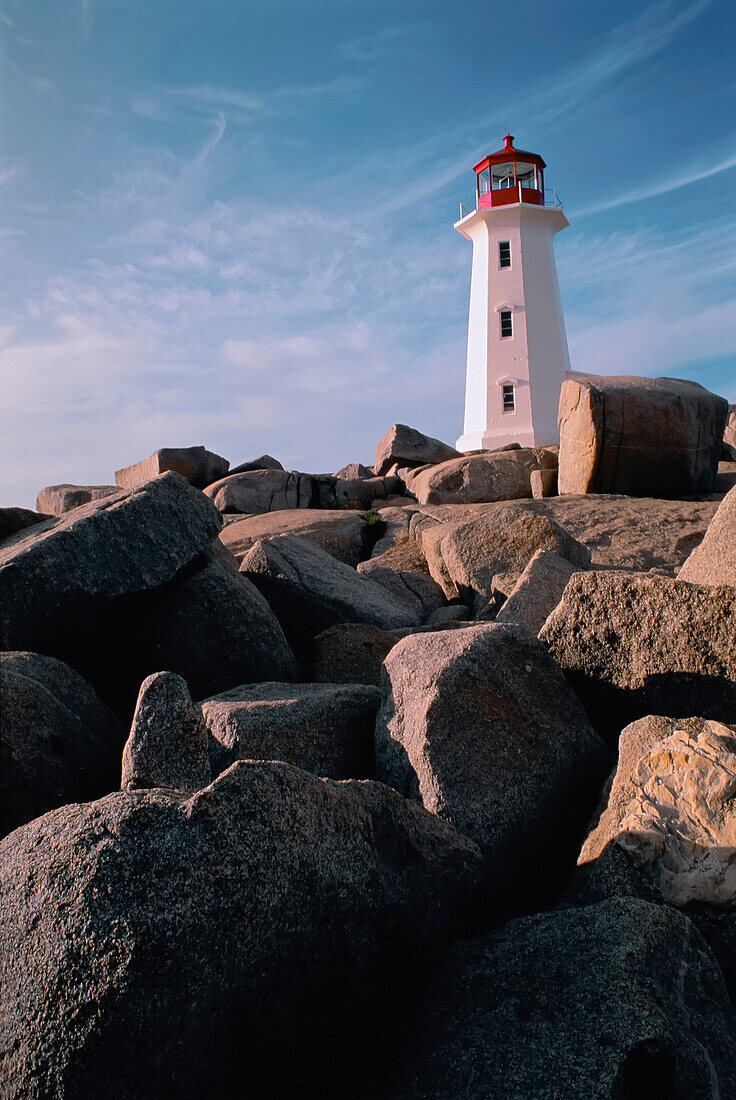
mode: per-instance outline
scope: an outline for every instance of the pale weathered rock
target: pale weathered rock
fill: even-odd
[[[368,624],[356,623],[340,623],[318,634],[314,639],[311,679],[317,682],[379,685],[383,661],[398,640],[395,635]]]
[[[373,777],[373,730],[382,695],[377,687],[360,684],[314,683],[305,684],[264,683],[241,686],[201,702],[201,713],[212,739],[211,754],[215,771],[222,771],[237,759],[260,759],[285,761],[312,773],[334,779],[364,779]]]
[[[723,437],[723,447],[731,461],[736,461],[736,405],[729,405],[728,410],[728,415]]]
[[[283,470],[284,468],[280,461],[267,454],[264,454],[254,459],[246,461],[229,470],[230,475],[257,470],[266,469],[279,470]]]
[[[470,522],[430,527],[422,531],[422,544],[432,576],[441,584],[447,598],[458,597],[478,612],[491,599],[497,574],[510,574],[514,584],[538,549],[551,551],[577,565],[588,567],[591,559],[590,550],[552,519],[513,503]]]
[[[539,550],[532,557],[496,616],[495,621],[501,623],[517,623],[525,627],[534,635],[538,634],[549,615],[558,604],[572,575],[585,567],[574,564],[553,551]]]
[[[448,826],[376,783],[323,781],[286,764],[240,762],[191,798],[169,791],[117,792],[94,804],[66,806],[13,833],[0,844],[0,1094],[8,1100],[53,1095],[123,1098],[162,1097],[333,1096],[343,1093],[347,1073],[362,1078],[375,1060],[375,1043],[388,1005],[402,997],[443,941],[458,930],[465,900],[477,877],[478,849]]]
[[[466,504],[528,498],[532,496],[530,477],[533,470],[540,468],[538,456],[532,448],[526,448],[453,459],[420,471],[416,471],[406,477],[405,482],[408,492],[415,496],[420,505],[437,504]]]
[[[0,647],[31,650],[58,657],[82,673],[114,636],[116,623],[140,598],[167,583],[216,537],[221,525],[220,516],[209,500],[172,471],[135,490],[96,501],[16,535],[0,548]]]
[[[49,516],[28,509],[12,508],[0,508],[0,542],[30,527],[49,519]]]
[[[62,484],[45,488],[38,492],[36,506],[39,512],[48,515],[60,515],[84,504],[117,494],[120,490],[118,486],[80,486],[68,484]]]
[[[578,862],[583,866],[599,858],[610,844],[618,846],[652,879],[664,900],[681,907],[693,902],[732,907],[736,904],[736,814],[732,808],[736,789],[736,727],[697,718],[676,719],[649,715],[627,726],[620,735],[618,765],[598,822],[583,845]]]
[[[736,588],[736,487],[733,487],[724,498],[710,524],[703,540],[692,552],[678,573],[678,579],[698,584],[713,585],[729,585]]]
[[[351,566],[357,566],[362,557],[367,538],[367,525],[363,517],[355,511],[295,509],[274,512],[254,516],[238,517],[224,527],[220,535],[221,543],[240,561],[259,539],[273,535],[292,534],[306,537],[337,559]]]
[[[308,668],[312,662],[313,638],[336,623],[367,623],[385,630],[418,624],[420,619],[415,610],[380,585],[333,558],[308,539],[298,536],[280,536],[267,540],[259,540],[242,560],[241,570],[263,594],[274,611],[298,659]]]
[[[557,469],[539,469],[531,471],[530,478],[531,495],[535,499],[540,499],[557,495],[558,477]]]
[[[86,682],[68,666],[53,658],[29,652],[0,653],[0,836],[65,803],[97,798],[115,788],[121,748],[125,734],[123,727]]]
[[[433,980],[423,1006],[410,1021],[413,1044],[400,1054],[400,1084],[389,1092],[391,1100],[558,1100],[712,1100],[736,1095],[736,1060],[734,1056],[734,1017],[719,968],[703,938],[684,914],[634,898],[617,898],[594,906],[539,914],[510,922],[492,936],[453,947]]]
[[[344,466],[334,474],[334,478],[350,480],[361,478],[373,478],[376,472],[371,468],[367,467],[361,463],[351,463]]]
[[[610,739],[617,739],[622,728],[634,719],[649,714],[677,715],[694,714],[728,723],[736,720],[736,588],[698,586],[661,576],[594,571],[573,575],[561,600],[539,634],[583,702],[596,728]]]
[[[191,484],[200,489],[225,476],[229,468],[229,461],[201,446],[184,448],[163,448],[156,451],[146,459],[117,471],[115,475],[116,484],[122,488],[132,489],[145,483],[162,473],[173,471],[181,475]]]
[[[374,468],[376,475],[381,476],[388,473],[391,467],[415,467],[427,464],[441,463],[449,459],[459,457],[461,453],[437,439],[427,436],[415,429],[403,424],[395,424],[386,432],[377,445],[374,460]]]
[[[123,751],[121,789],[126,791],[162,787],[188,792],[196,791],[210,784],[211,778],[206,731],[199,708],[193,703],[185,680],[171,672],[159,672],[148,677],[142,683],[129,736]]]
[[[255,469],[244,473],[232,474],[207,486],[205,492],[222,513],[260,514],[283,509],[308,508],[312,506],[313,479],[303,474],[271,469]]]
[[[559,464],[559,493],[628,493],[641,496],[676,497],[709,492],[716,475],[727,412],[727,402],[696,383],[668,378],[656,378],[581,376],[564,380],[561,390],[559,412],[560,443]]]
[[[560,887],[580,842],[580,837],[609,767],[609,757],[580,705],[539,642],[520,627],[490,624],[406,637],[386,656],[382,681],[384,701],[376,723],[376,776],[421,803],[477,842],[483,853],[489,886],[489,913],[499,914],[547,900]]]

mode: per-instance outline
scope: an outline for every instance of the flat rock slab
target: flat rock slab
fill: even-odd
[[[706,532],[704,539],[692,552],[678,573],[678,579],[696,584],[729,585],[736,588],[736,486],[723,499]]]
[[[232,474],[207,486],[205,493],[222,513],[261,514],[279,510],[312,507],[313,487],[312,479],[305,475],[276,469],[257,469],[237,474]]]
[[[412,607],[402,603],[382,586],[338,561],[304,537],[284,535],[276,538],[260,540],[242,560],[241,570],[263,594],[274,611],[298,659],[307,667],[311,666],[314,636],[339,622],[366,623],[387,630],[419,624],[420,618]]]
[[[431,986],[425,1005],[411,1021],[414,1043],[401,1054],[401,1072],[406,1084],[390,1092],[391,1100],[446,1100],[450,1097],[477,1100],[632,1100],[645,1096],[684,1100],[701,1100],[736,1095],[733,1015],[719,967],[702,937],[685,915],[638,899],[618,898],[595,906],[539,914],[511,922],[493,936],[453,947]]]
[[[543,904],[561,885],[579,847],[580,838],[610,765],[610,757],[563,677],[537,640],[520,627],[489,624],[407,636],[386,656],[382,681],[384,701],[376,723],[376,777],[421,803],[473,839],[483,851],[488,881],[488,913],[497,915],[526,905]]]
[[[673,498],[708,492],[716,476],[728,407],[726,401],[693,382],[666,378],[610,377],[588,376],[565,379],[560,392],[559,423],[560,430],[559,493],[627,493],[632,495]]]
[[[576,574],[567,585],[562,599],[540,632],[540,637],[580,697],[597,729],[614,743],[625,724],[648,714],[678,715],[693,714],[727,723],[736,720],[736,588],[698,586],[661,576],[594,571]]]
[[[0,652],[0,836],[64,804],[98,798],[117,787],[120,752],[125,735],[123,727],[90,687],[75,671],[56,659],[29,652]]]
[[[222,522],[213,504],[176,473],[168,473],[139,488],[86,504],[63,516],[28,529],[6,541],[0,549],[0,644],[3,648],[32,650],[58,657],[74,667],[83,647],[111,634],[114,621],[125,604],[166,584],[217,536]]]
[[[316,683],[304,684],[265,683],[242,686],[201,702],[202,716],[213,741],[212,758],[218,772],[239,759],[281,760],[318,775],[336,779],[364,779],[373,777],[373,732],[381,695],[377,687],[355,684]]]
[[[374,470],[377,475],[382,476],[395,467],[412,467],[443,462],[449,459],[460,457],[460,452],[437,439],[425,435],[418,430],[402,424],[395,424],[386,432],[377,445],[374,458]]]
[[[115,475],[116,484],[122,488],[132,489],[167,471],[175,471],[200,490],[226,475],[229,468],[229,461],[201,446],[184,448],[163,448],[156,451],[146,459],[117,471]]]
[[[509,451],[486,453],[469,457],[459,457],[409,474],[404,478],[407,489],[421,505],[432,504],[466,504],[531,498],[531,472],[541,467],[536,451],[527,447]]]
[[[366,540],[367,524],[361,515],[356,511],[295,509],[238,518],[226,525],[219,536],[222,543],[239,562],[259,539],[274,535],[291,534],[307,537],[338,560],[354,567],[361,561]]]
[[[431,957],[458,927],[468,893],[476,885],[478,849],[449,826],[375,782],[326,782],[286,764],[239,762],[192,798],[162,790],[114,793],[93,804],[66,806],[11,834],[0,846],[0,1094],[11,1100],[44,1095],[52,1081],[57,1095],[180,1098],[296,1095],[339,1096],[347,1075],[362,1077],[375,1061],[375,1039],[387,1006],[401,998]]]
[[[583,844],[578,863],[585,868],[603,856],[610,845],[618,846],[652,880],[662,900],[680,906],[696,903],[733,908],[736,904],[736,816],[732,810],[736,792],[736,727],[698,718],[676,719],[650,715],[627,726],[620,735],[618,766],[607,791],[597,824]]]
[[[37,496],[36,506],[39,512],[49,515],[59,515],[92,501],[102,499],[116,494],[120,491],[118,486],[82,486],[67,484],[61,484],[42,489]]]
[[[128,791],[161,787],[187,792],[198,791],[211,782],[207,737],[200,709],[192,702],[185,680],[169,671],[148,676],[141,686],[129,736],[123,752],[121,789]]]

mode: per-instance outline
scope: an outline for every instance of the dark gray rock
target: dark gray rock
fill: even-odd
[[[122,488],[133,489],[168,471],[176,472],[197,488],[202,489],[226,475],[229,468],[229,461],[199,445],[185,448],[163,448],[156,451],[146,459],[117,471],[115,475],[116,484]]]
[[[121,621],[143,598],[169,582],[215,538],[221,526],[219,514],[211,502],[176,473],[168,473],[139,488],[84,505],[54,521],[48,521],[14,537],[0,548],[0,648],[32,650],[60,658],[85,675],[99,692],[98,684],[86,671],[104,658],[104,649],[112,644]]]
[[[361,463],[350,463],[335,472],[334,477],[339,479],[352,480],[360,478],[373,478],[375,475],[373,468],[367,467]]]
[[[82,486],[67,484],[61,484],[42,489],[38,494],[36,505],[39,512],[48,515],[60,515],[81,505],[119,493],[120,489],[116,486]]]
[[[279,511],[253,516],[233,516],[232,521],[226,525],[219,536],[222,543],[239,562],[258,540],[274,535],[293,534],[309,538],[329,554],[348,565],[357,566],[363,555],[367,539],[368,525],[360,513],[355,511],[297,509]]]
[[[159,672],[148,677],[142,682],[130,733],[123,752],[121,785],[123,791],[161,787],[188,792],[198,791],[211,782],[207,735],[200,709],[194,705],[184,679],[170,672]]]
[[[637,1100],[645,1097],[672,1100],[705,1100],[736,1095],[736,1072],[734,1016],[718,966],[709,948],[685,915],[637,899],[619,898],[591,907],[547,913],[513,921],[491,937],[454,947],[434,980],[424,1006],[411,1021],[415,1047],[402,1053],[403,1085],[390,1091],[391,1100],[446,1100],[451,1097],[479,1100]]]
[[[728,409],[727,401],[693,382],[669,378],[607,377],[588,375],[565,379],[561,388],[559,412],[560,441],[559,464],[559,493],[626,493],[639,496],[674,498],[709,492],[715,480]]]
[[[589,724],[586,715],[540,643],[521,627],[489,624],[407,636],[386,656],[382,681],[384,701],[376,723],[376,776],[472,837],[483,852],[489,885],[488,912],[498,914],[544,902],[560,889],[578,852],[584,829],[610,766],[610,756]]]
[[[572,576],[561,601],[544,625],[540,637],[586,707],[594,725],[613,746],[625,724],[651,713],[669,716],[694,715],[726,722],[736,722],[736,588],[699,586],[661,576],[593,571]]]
[[[11,834],[0,847],[0,1094],[10,1100],[53,1095],[138,1100],[142,1097],[338,1096],[349,1078],[361,1081],[371,1066],[388,1007],[399,1000],[450,933],[459,929],[466,897],[476,882],[478,852],[450,827],[377,783],[323,781],[286,764],[239,762],[194,797],[168,791],[117,792],[94,804],[66,806]]]
[[[314,639],[311,679],[317,682],[379,685],[383,662],[386,656],[397,642],[395,635],[368,624],[356,623],[340,623],[318,634]]]
[[[0,542],[30,527],[49,519],[48,515],[38,513],[28,509],[12,508],[0,508]]]
[[[259,759],[284,761],[317,775],[337,779],[364,779],[373,777],[373,738],[375,718],[382,698],[378,687],[359,684],[316,683],[302,684],[264,683],[241,686],[201,702],[201,713],[212,740],[211,753],[214,771],[220,772],[238,759]]]
[[[117,786],[120,753],[125,734],[124,728],[79,675],[60,661],[33,652],[0,653],[0,836],[65,803],[90,800],[106,794]]]
[[[311,667],[314,637],[328,628],[342,622],[371,624],[385,630],[418,624],[419,617],[414,609],[373,581],[333,558],[308,539],[296,536],[283,536],[258,542],[242,560],[241,570],[263,594],[274,611],[294,652],[305,667]]]
[[[395,424],[386,432],[377,445],[374,460],[374,468],[376,475],[381,476],[388,473],[392,467],[417,467],[427,464],[440,463],[452,458],[460,457],[460,452],[436,439],[427,436],[415,429],[403,424]]]

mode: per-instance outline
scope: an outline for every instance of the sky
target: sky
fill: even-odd
[[[736,4],[731,0],[527,0],[450,3],[443,0],[6,0],[0,2],[0,506],[34,507],[36,492],[46,484],[114,484],[114,471],[162,447],[204,444],[236,464],[267,451],[289,468],[327,473],[350,461],[371,462],[376,442],[393,422],[406,422],[452,443],[461,434],[471,247],[453,228],[460,202],[474,195],[472,165],[511,132],[518,146],[542,154],[571,225],[556,237],[557,266],[573,370],[690,378],[736,402],[736,80]]]

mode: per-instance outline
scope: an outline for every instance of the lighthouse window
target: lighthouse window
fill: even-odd
[[[512,314],[510,310],[502,310],[500,313],[501,338],[512,336]]]
[[[503,412],[511,412],[515,411],[515,398],[514,387],[511,383],[507,385],[503,385],[502,390]]]
[[[511,266],[511,262],[510,241],[501,241],[499,244],[499,266],[502,268],[506,268]]]

